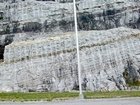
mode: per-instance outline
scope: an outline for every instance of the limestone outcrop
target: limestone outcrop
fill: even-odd
[[[64,32],[73,31],[74,29],[74,22],[73,7],[73,3],[61,3],[57,2],[37,1],[27,1],[23,2],[19,2],[15,3],[8,4],[10,3],[2,3],[1,7],[1,11],[3,11],[4,18],[3,21],[5,22],[1,23],[0,29],[1,27],[0,34],[1,34],[25,32],[36,32],[35,29],[39,31],[48,32]],[[99,30],[110,29],[119,27],[124,26],[122,27],[127,27],[139,29],[139,25],[140,21],[139,16],[139,11],[140,4],[138,0],[137,1],[129,0],[81,0],[83,1],[78,1],[76,5],[77,9],[78,26],[79,30]],[[28,28],[28,24],[30,24],[30,26],[34,29],[25,30]]]
[[[60,91],[58,92],[65,91],[71,91],[78,88],[77,63],[76,50],[75,37],[74,33],[68,33],[63,36],[52,37],[46,38],[43,37],[39,39],[22,41],[15,41],[9,45],[5,46],[4,58],[4,62],[0,65],[1,74],[0,79],[2,80],[0,84],[1,90],[2,92],[3,87],[7,87],[7,91],[12,91],[16,92],[33,91]],[[83,31],[79,32],[80,57],[82,76],[82,89],[90,91],[100,91],[104,90],[106,91],[123,90],[127,89],[126,81],[123,75],[125,69],[128,65],[128,61],[131,59],[132,55],[137,58],[131,60],[135,60],[134,64],[137,65],[137,71],[140,67],[138,59],[139,58],[140,32],[139,30],[126,28],[120,27],[122,28],[118,28],[105,31]],[[140,76],[140,72],[136,72],[137,76]],[[25,36],[25,34],[21,36]],[[15,36],[18,37],[18,35]]]
[[[0,3],[0,14],[2,18],[0,21],[0,59],[4,59],[0,63],[0,92],[18,92],[41,91],[49,91],[53,92],[70,91],[78,89],[78,79],[77,60],[74,27],[73,4],[67,0],[68,2],[63,3],[59,0],[59,2],[49,1],[51,2],[29,0],[31,1],[19,2],[6,2]],[[140,20],[139,16],[140,10],[140,0],[77,0],[76,4],[79,36],[80,58],[81,69],[82,89],[88,91],[106,91],[125,90],[129,88],[128,83],[134,82],[139,83],[140,79],[140,26]]]

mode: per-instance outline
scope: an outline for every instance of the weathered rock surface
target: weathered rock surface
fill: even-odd
[[[0,36],[0,58],[4,59],[4,62],[0,63],[0,91],[6,92],[10,92],[45,91],[70,91],[74,90],[78,88],[78,75],[77,66],[76,47],[74,31],[73,3],[46,2],[40,1],[32,1],[12,3],[8,4],[5,2],[0,4],[0,15],[2,14],[4,18],[0,22],[0,34],[3,36]],[[83,1],[78,1],[76,5],[77,9],[78,28],[80,32],[79,33],[80,57],[82,76],[82,87],[84,90],[95,91],[106,91],[123,90],[127,89],[127,80],[136,81],[140,81],[140,32],[139,28],[140,20],[139,16],[140,6],[140,0],[81,0]]]
[[[45,38],[33,40],[29,40],[25,39],[26,41],[15,41],[9,45],[5,46],[4,58],[4,62],[0,65],[1,75],[0,77],[1,81],[1,87],[8,87],[9,91],[12,88],[16,93],[17,91],[21,92],[34,90],[32,91],[71,91],[77,88],[78,86],[77,66],[76,47],[74,34],[68,32],[67,35],[62,36]],[[123,28],[118,28],[105,31],[83,31],[79,32],[80,57],[82,76],[82,88],[86,90],[93,91],[107,91],[122,90],[127,89],[126,83],[123,74],[127,65],[127,61],[130,60],[130,55],[133,55],[135,57],[139,56],[140,47],[140,31],[132,29],[121,27]],[[135,64],[139,68],[140,67],[138,59],[135,59]],[[25,37],[27,35],[21,35]]]
[[[51,33],[54,32],[60,33],[61,32],[69,32],[74,30],[74,23],[73,8],[73,4],[71,3],[48,2],[44,1],[35,1],[31,0],[29,1],[11,3],[8,2],[0,3],[0,11],[3,15],[4,19],[0,21],[0,35],[10,34],[14,33],[35,32]],[[139,16],[140,6],[139,0],[87,0],[77,1],[78,26],[79,30],[102,30],[115,28],[123,26],[123,27],[127,27],[139,29],[140,20]],[[2,45],[0,45],[1,47],[0,48],[2,49],[5,47]],[[55,35],[57,34],[53,34],[53,36]],[[1,52],[3,53],[3,49]],[[0,56],[2,56],[1,53]]]
[[[5,22],[1,24],[0,29],[1,29],[0,34],[14,33],[21,32],[36,32],[36,28],[38,31],[49,32],[64,32],[73,31],[74,29],[74,24],[73,7],[73,3],[67,3],[51,2],[39,1],[41,2],[35,1],[28,1],[26,2],[21,2],[8,4],[4,3],[5,5],[2,5],[1,9],[4,13],[4,17],[3,21],[5,21]],[[128,27],[135,28],[139,29],[139,25],[140,21],[139,17],[140,5],[139,0],[135,1],[131,0],[84,0],[77,2],[78,26],[79,30],[96,30],[109,29],[118,27],[123,26]]]

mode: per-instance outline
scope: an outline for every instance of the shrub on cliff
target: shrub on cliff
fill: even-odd
[[[132,61],[130,60],[131,61],[127,61],[127,67],[125,67],[125,72],[124,70],[123,75],[125,79],[127,84],[131,86],[140,86],[140,80],[139,73],[140,75],[139,70],[136,70],[134,65]]]
[[[0,16],[0,19],[3,19],[3,16]]]

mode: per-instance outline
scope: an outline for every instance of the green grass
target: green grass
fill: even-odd
[[[47,93],[0,93],[0,101],[41,101],[39,100],[48,101],[52,101],[54,99],[61,99],[59,100],[63,99],[67,99],[66,100],[70,98],[76,98],[78,95],[78,93],[70,93],[66,92],[60,93],[51,93],[45,92]]]
[[[58,100],[63,100],[74,99],[78,98],[79,93],[77,92],[72,92],[68,93],[70,92],[55,93],[51,93],[45,92],[47,93],[43,92],[45,93],[0,93],[0,101],[18,101],[22,102],[27,101],[52,101],[53,99]],[[83,93],[86,100],[87,99],[102,98],[114,98],[121,97],[119,98],[128,97],[140,97],[140,91],[117,91],[113,92],[85,92]]]
[[[140,97],[140,91],[116,91],[112,92],[88,92],[84,93],[85,99],[89,99],[100,98],[116,98],[120,97],[118,98],[131,97]]]

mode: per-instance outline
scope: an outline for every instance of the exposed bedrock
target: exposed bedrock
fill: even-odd
[[[7,6],[6,6],[2,8],[4,16],[3,22],[0,27],[1,28],[0,33],[1,34],[15,33],[24,32],[41,32],[39,31],[48,32],[64,32],[73,31],[74,29],[74,21],[73,8],[73,4],[71,3],[67,3],[47,2],[34,2],[28,1],[30,2],[13,3],[9,5],[11,7],[7,8]],[[79,30],[102,30],[115,28],[123,26],[124,27],[128,27],[136,29],[139,29],[140,20],[139,16],[140,12],[140,8],[139,1],[135,2],[123,0],[119,1],[111,1],[113,2],[107,1],[99,1],[93,2],[96,0],[86,0],[77,3],[77,10],[78,26]]]
[[[33,40],[20,41],[16,41],[5,47],[4,56],[4,61],[5,62],[1,63],[0,69],[1,75],[0,74],[1,83],[0,81],[1,87],[1,91],[12,91],[16,92],[33,91],[70,91],[74,90],[78,88],[78,79],[77,62],[76,49],[75,38],[73,33],[67,33],[66,35],[62,36],[45,38]],[[118,28],[105,31],[83,31],[79,32],[80,36],[79,35],[80,54],[82,85],[82,89],[90,91],[107,91],[124,90],[128,88],[126,81],[127,78],[135,77],[135,80],[139,80],[140,75],[139,70],[140,65],[139,64],[140,39],[140,31],[135,29],[126,28],[120,27],[122,28]],[[124,74],[127,67],[129,72],[133,71],[133,74],[127,77]],[[135,68],[135,72],[132,68],[128,62],[133,60],[133,68]]]
[[[0,92],[17,92],[40,91],[48,91],[52,92],[71,91],[79,88],[78,79],[77,60],[74,27],[73,4],[69,2],[69,3],[35,1],[30,1],[13,3],[0,3],[0,59],[4,60],[0,64]],[[140,83],[140,27],[140,4],[139,0],[85,0],[79,1],[76,4],[77,12],[80,55],[82,89],[88,91],[108,91],[125,90],[129,88],[128,84],[132,85]]]

